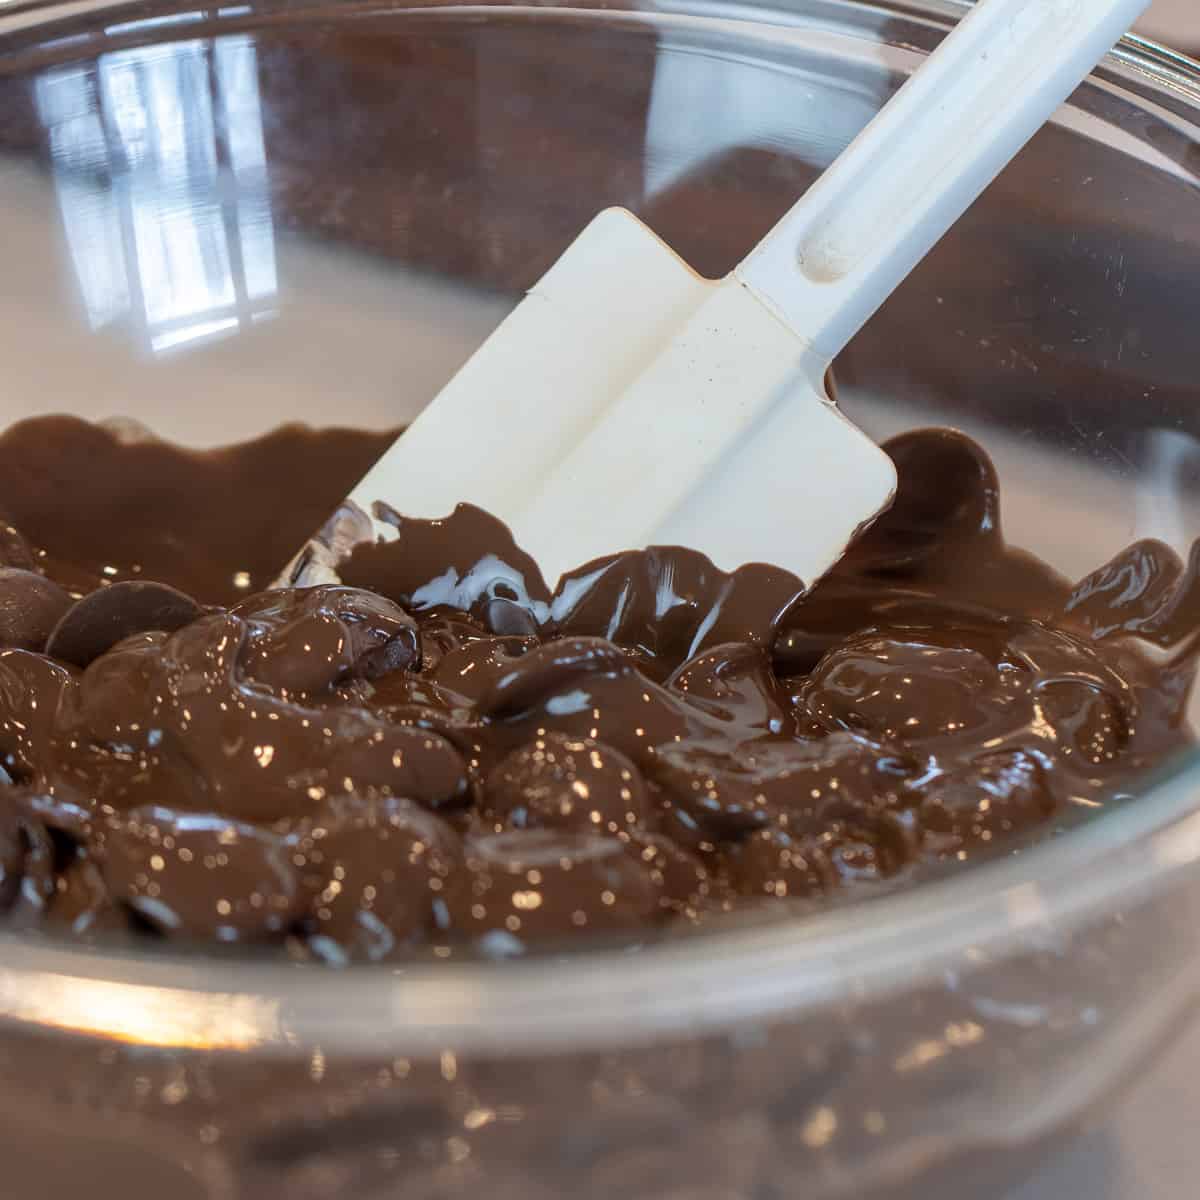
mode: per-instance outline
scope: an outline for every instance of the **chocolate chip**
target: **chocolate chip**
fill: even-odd
[[[274,590],[256,596],[230,610],[246,622],[250,633],[241,655],[242,670],[254,680],[287,693],[315,694],[325,692],[352,678],[376,679],[394,671],[415,668],[420,660],[420,642],[415,621],[396,604],[378,595],[343,586],[323,586],[299,591]]]
[[[536,829],[475,838],[467,841],[468,884],[456,890],[450,905],[456,927],[474,938],[492,931],[508,933],[520,941],[566,938],[583,930],[609,932],[643,926],[656,915],[666,916],[661,889],[649,870],[619,838]]]
[[[46,653],[61,661],[84,667],[120,641],[135,634],[152,631],[174,632],[201,616],[202,609],[191,597],[165,584],[149,581],[123,581],[96,590],[77,602],[55,626],[46,645]]]
[[[13,778],[23,782],[49,768],[56,755],[52,735],[62,698],[75,688],[73,673],[67,668],[39,654],[24,650],[2,650],[0,654],[0,762]]]
[[[542,828],[615,833],[641,823],[645,818],[646,794],[639,770],[624,754],[592,739],[550,733],[510,753],[491,774],[486,783],[485,809],[498,823],[513,829]]]
[[[444,822],[408,801],[394,798],[371,801],[349,796],[317,816],[306,820],[287,838],[292,860],[308,899],[309,945],[319,958],[337,963],[355,959],[377,961],[426,937],[438,924],[445,905],[439,903],[446,881],[461,869],[461,851],[457,836]]]
[[[947,850],[1026,828],[1052,815],[1057,803],[1042,765],[1034,753],[1018,748],[1010,748],[982,754],[936,779],[927,787],[918,810],[920,822],[932,834],[949,836]]]
[[[126,904],[160,933],[227,942],[250,940],[282,932],[300,915],[304,901],[283,840],[267,831],[212,814],[179,813],[157,808],[137,810],[111,818],[99,831],[95,844],[105,880],[115,900]]]
[[[55,892],[55,851],[51,838],[43,826],[18,809],[6,806],[0,814],[0,908],[5,914],[8,927],[23,927],[36,923],[44,913]]]
[[[36,572],[15,567],[0,567],[0,647],[41,651],[55,627],[72,604],[70,595],[55,582]]]
[[[47,915],[48,922],[63,929],[78,938],[89,940],[98,935],[118,935],[129,931],[128,914],[114,902],[99,868],[82,849],[62,871],[57,880],[56,891]]]
[[[902,743],[915,743],[937,738],[975,737],[1001,712],[1017,700],[1030,675],[1005,659],[1005,637],[997,630],[963,627],[937,630],[899,630],[887,633],[868,632],[849,638],[821,661],[802,690],[804,710],[829,730],[847,730],[871,738]]]
[[[525,654],[480,697],[478,708],[487,716],[501,718],[518,714],[563,691],[571,689],[589,676],[622,674],[632,670],[633,666],[628,656],[614,644],[598,637],[577,637],[551,641]]]
[[[799,897],[822,893],[835,884],[836,875],[827,849],[818,837],[807,835],[795,836],[786,827],[775,825],[755,832],[728,852],[732,876],[739,893],[749,896],[763,898]]]
[[[36,567],[36,557],[23,535],[6,519],[0,516],[0,564],[8,567],[32,570]]]

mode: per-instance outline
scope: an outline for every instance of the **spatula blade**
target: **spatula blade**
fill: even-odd
[[[356,489],[350,499],[367,513],[376,500],[409,517],[444,518],[460,501],[477,505],[505,521],[552,585],[564,572],[595,557],[654,544],[687,544],[729,571],[752,560],[774,562],[811,584],[835,563],[853,534],[887,505],[895,488],[894,468],[885,454],[840,414],[820,389],[824,369],[801,340],[733,276],[716,283],[702,279],[628,211],[610,209],[595,219]]]
[[[448,515],[459,502],[472,503],[511,523],[546,478],[655,356],[674,330],[706,296],[710,286],[630,213],[612,208],[598,215],[434,399],[349,497],[365,509],[380,499],[407,516],[434,519]]]

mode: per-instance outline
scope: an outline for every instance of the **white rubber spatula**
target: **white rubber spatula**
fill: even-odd
[[[719,282],[702,279],[629,212],[609,209],[594,220],[354,491],[349,500],[367,514],[377,500],[406,516],[436,519],[467,501],[504,520],[552,587],[568,569],[603,555],[654,544],[690,546],[728,571],[750,561],[772,561],[811,585],[837,561],[855,532],[888,505],[896,482],[890,459],[838,412],[822,390],[826,369],[863,324],[1146,8],[1149,0],[981,0],[860,136],[733,273]],[[375,532],[387,539],[395,531],[377,521]]]

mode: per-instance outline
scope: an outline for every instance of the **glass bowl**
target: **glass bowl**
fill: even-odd
[[[602,950],[568,959],[319,972],[275,964],[102,953],[9,934],[0,938],[0,1108],[6,1196],[281,1200],[587,1197],[682,1200],[988,1195],[1013,1181],[1150,1060],[1194,1000],[1200,969],[1200,756],[1190,755],[1065,836],[912,891],[794,921],[730,928],[633,954]],[[418,410],[599,208],[632,207],[706,274],[727,270],[832,158],[963,11],[939,0],[609,3],[522,6],[268,0],[197,9],[186,3],[0,1],[0,415],[6,421],[49,410],[135,418],[175,440],[208,445],[246,437],[286,420],[392,427]],[[998,462],[1009,538],[1077,576],[1141,535],[1184,549],[1200,529],[1200,385],[1196,380],[1195,313],[1200,310],[1200,66],[1142,41],[1127,40],[880,313],[837,366],[843,407],[873,435],[947,422],[978,438]]]

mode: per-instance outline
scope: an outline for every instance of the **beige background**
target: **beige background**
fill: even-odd
[[[1147,33],[1171,44],[1193,48],[1200,48],[1200,0],[1158,0],[1152,7],[1144,23]]]

